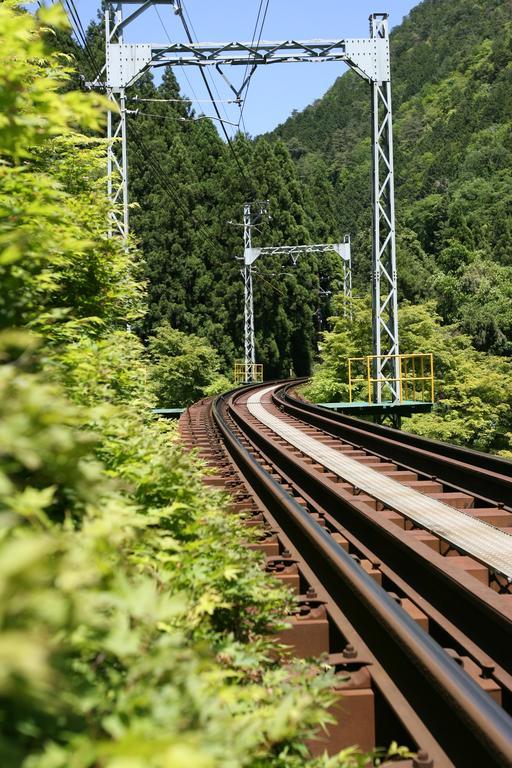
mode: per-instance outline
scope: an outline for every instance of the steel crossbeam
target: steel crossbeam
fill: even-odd
[[[396,360],[399,353],[397,298],[392,112],[388,17],[384,12],[370,15],[370,37],[353,39],[262,41],[257,44],[237,41],[222,43],[124,43],[123,32],[132,21],[153,5],[171,5],[178,14],[182,12],[179,0],[127,0],[128,5],[137,7],[123,20],[121,2],[108,2],[109,8],[105,11],[106,51],[105,80],[97,80],[93,85],[106,88],[110,98],[117,103],[118,109],[110,114],[108,122],[109,150],[109,191],[114,207],[112,230],[126,238],[128,233],[128,174],[126,144],[126,121],[125,90],[153,67],[175,66],[268,65],[273,64],[335,61],[346,64],[370,84],[372,112],[372,198],[373,220],[372,243],[373,354],[377,359],[375,374],[376,382],[375,401],[381,402],[383,388],[389,389],[394,400],[398,400]],[[252,294],[252,277],[249,265],[244,265],[245,311],[250,313],[249,299]],[[246,346],[246,360],[254,358],[254,351]],[[111,24],[112,10],[115,20]]]
[[[345,62],[368,81],[389,77],[389,55],[384,39],[339,39],[335,40],[312,40],[262,41],[257,44],[248,42],[208,43],[166,43],[135,44],[119,43],[110,45],[107,52],[107,82],[114,88],[125,88],[134,83],[144,72],[153,67],[174,66],[268,65],[275,63],[317,62],[334,61]]]
[[[299,256],[303,254],[335,252],[345,261],[350,261],[350,241],[346,239],[344,243],[280,246],[269,246],[258,248],[247,248],[244,253],[244,259],[246,264],[252,264],[260,256],[289,256],[295,266]]]

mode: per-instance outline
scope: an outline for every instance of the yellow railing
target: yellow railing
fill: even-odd
[[[236,361],[234,365],[233,377],[235,385],[242,384],[250,381],[253,382],[263,382],[263,364],[248,364],[246,365],[244,361]]]
[[[396,383],[398,383],[399,402],[409,401],[434,402],[434,366],[432,353],[414,353],[408,354],[381,356],[369,356],[349,358],[348,363],[349,385],[349,401],[354,403],[355,395],[360,395],[359,399],[366,399],[370,405],[375,401],[375,388],[380,384],[382,401],[391,400],[392,389],[396,389]],[[375,377],[373,372],[376,367],[374,361],[392,361],[398,359],[398,375],[391,375],[387,374],[380,378]],[[394,366],[390,364],[389,369],[393,370]]]

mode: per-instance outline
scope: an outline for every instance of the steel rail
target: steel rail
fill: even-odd
[[[335,602],[311,566],[306,562],[292,540],[285,532],[269,507],[244,478],[243,485],[250,493],[269,529],[274,532],[285,551],[295,558],[301,578],[305,580],[302,591],[306,594],[312,589],[320,601],[324,603],[329,625],[328,645],[323,649],[329,652],[329,663],[342,663],[341,674],[343,678],[343,665],[341,649],[350,644],[356,651],[356,668],[366,669],[370,677],[370,688],[375,697],[373,712],[375,732],[373,742],[364,747],[369,749],[376,744],[383,745],[396,741],[418,751],[418,767],[434,765],[438,768],[455,768],[452,761],[421,719],[398,686],[379,662],[353,624],[340,604]],[[259,464],[269,472],[279,472],[279,486],[289,487],[293,485],[263,452],[257,450]],[[251,453],[252,445],[228,416],[231,426]],[[344,742],[336,742],[336,750],[359,740],[347,732]],[[348,710],[341,704],[343,716],[351,717],[351,703],[349,691]],[[364,714],[365,726],[360,722],[359,727],[366,727],[368,714]],[[243,476],[237,466],[236,473],[241,480]],[[348,725],[337,722],[345,732]],[[350,661],[347,668],[348,680],[350,676]],[[327,738],[329,743],[331,734],[327,731]],[[408,767],[411,761],[405,761]],[[304,590],[306,584],[309,590]]]
[[[268,438],[257,428],[246,422],[235,408],[230,413],[239,426],[260,449],[265,451],[299,486],[313,496],[321,499],[323,508],[339,520],[381,559],[440,611],[449,612],[450,618],[490,656],[506,670],[511,671],[512,624],[500,610],[497,604],[499,596],[491,590],[487,601],[482,594],[483,587],[471,577],[459,572],[454,573],[435,563],[432,559],[424,557],[411,547],[405,533],[389,522],[376,520],[365,504],[336,485],[327,483],[320,474],[307,471],[303,462]]]
[[[292,538],[302,555],[319,576],[333,598],[350,616],[356,628],[414,706],[420,716],[456,765],[484,765],[488,768],[512,764],[512,721],[497,704],[468,677],[438,644],[429,637],[332,539],[322,528],[258,463],[230,428],[223,410],[227,412],[253,441],[257,430],[246,424],[234,405],[235,392],[215,399],[212,410],[213,418],[233,459],[249,483],[270,508],[286,534]]]
[[[323,407],[299,399],[290,394],[290,388],[308,380],[300,379],[286,384],[274,396],[274,402],[287,413],[343,439],[356,442],[361,448],[384,455],[391,461],[407,464],[411,468],[423,473],[436,476],[439,480],[473,495],[480,496],[493,503],[512,504],[512,462],[503,458],[423,437],[334,412]]]

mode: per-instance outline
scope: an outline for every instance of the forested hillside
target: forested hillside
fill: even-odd
[[[445,322],[457,322],[478,348],[507,356],[512,350],[512,4],[507,0],[423,0],[391,34],[394,106],[399,282],[401,295],[414,301],[434,297]],[[370,101],[367,84],[350,72],[340,77],[324,97],[277,128],[269,138],[284,140],[302,177],[314,176],[324,169],[331,185],[331,199],[339,229],[353,233],[357,291],[368,290],[370,269]]]

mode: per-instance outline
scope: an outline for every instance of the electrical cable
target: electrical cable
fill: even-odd
[[[186,209],[181,200],[169,184],[170,179],[166,179],[164,173],[161,168],[155,161],[151,153],[144,140],[131,122],[127,122],[128,130],[132,135],[135,140],[134,145],[145,164],[150,166],[151,171],[160,183],[163,190],[172,202],[179,208],[186,218],[190,218],[190,211]],[[205,241],[214,249],[219,249],[219,244],[214,242],[206,229],[204,225],[199,225],[194,231],[202,234]]]
[[[258,11],[252,35],[251,40],[251,48],[253,48],[256,36],[258,25],[264,0],[260,0]],[[246,94],[242,103],[238,125],[242,122],[244,130],[244,133],[247,133],[243,119],[243,109],[249,86],[250,80],[247,84]],[[247,62],[244,72],[242,83],[245,83],[249,69],[250,64]]]
[[[253,276],[255,276],[259,278],[271,288],[282,296],[286,298],[286,294],[275,286],[260,273],[253,270],[252,272]]]
[[[161,115],[154,113],[141,112],[137,110],[135,117],[144,117],[158,119],[173,121],[182,122],[193,122],[194,118],[189,119],[182,117],[174,117],[167,115]]]
[[[196,100],[184,98],[143,98],[136,95],[132,97],[127,97],[132,101],[148,102],[169,103],[178,103],[187,102],[194,103],[195,100],[199,103],[212,103],[210,99],[198,99]],[[223,103],[227,103],[231,104],[236,103],[236,100],[224,100]]]
[[[233,146],[231,140],[223,123],[216,102],[213,105],[218,118],[221,122],[221,127],[231,152],[236,163],[241,177],[246,187],[246,191],[251,199],[254,195],[254,190],[246,175],[245,171]],[[189,43],[193,44],[194,40],[183,13],[184,7],[183,0],[180,0],[177,5],[178,13],[182,22]],[[202,67],[200,73],[210,98],[214,101],[213,94],[205,74]]]
[[[187,83],[194,98],[193,100],[186,100],[194,102],[199,103],[201,102],[197,97],[197,95],[184,67],[180,66],[179,68],[187,82]],[[168,42],[172,44],[172,41],[158,9],[157,4],[154,7],[155,10],[163,30],[168,40]]]
[[[264,0],[260,0],[258,11],[253,31],[251,39],[251,49],[254,45],[254,42],[256,38],[256,35],[259,21]],[[247,76],[250,64],[248,62],[245,67],[244,76],[242,82],[244,82]]]
[[[216,120],[216,117],[202,114],[196,117],[187,118],[185,117],[174,117],[166,115],[161,115],[154,113],[141,112],[137,109],[134,116],[141,117],[146,117],[150,118],[174,121],[183,122],[197,122],[204,119],[209,120]],[[236,125],[236,123],[229,122],[230,125]],[[222,122],[227,122],[223,120]]]
[[[247,84],[240,111],[240,116],[238,124],[239,126],[242,121],[243,123],[245,133],[245,122],[243,122],[243,114],[247,100],[249,90],[252,77],[251,76]],[[268,11],[270,0],[266,0],[266,4],[259,32],[257,46],[260,44],[264,26]],[[251,47],[254,45],[255,34],[262,7],[263,0],[260,0],[260,6],[255,26]],[[246,68],[246,75],[250,65],[248,64]]]
[[[177,4],[183,6],[183,10],[188,20],[189,25],[191,29],[193,37],[195,37],[198,41],[198,36],[196,32],[191,18],[183,2]],[[209,75],[212,84],[218,97],[217,102],[222,103],[220,96],[215,80],[208,69],[205,73],[206,78]],[[227,122],[231,122],[228,117],[227,112],[224,106],[221,107],[223,111]]]
[[[99,66],[94,54],[88,42],[86,34],[79,14],[75,4],[74,0],[63,0],[71,26],[73,30],[79,46],[90,64],[92,73],[94,73],[93,80],[97,80],[103,67]]]
[[[220,95],[215,85],[215,89],[218,97],[218,99],[213,99],[210,91],[210,99],[198,99],[193,87],[184,67],[180,67],[180,70],[184,76],[195,98],[193,101],[199,105],[201,103],[211,103],[213,104],[221,102]],[[170,36],[159,12],[157,7],[155,5],[155,10],[159,19],[165,35],[170,43],[172,43]],[[184,9],[189,21],[194,34],[197,37],[191,21],[190,17],[186,11],[186,9]],[[226,122],[237,126],[229,121],[225,108],[223,107],[224,115],[225,113]],[[218,118],[222,124],[222,121],[217,110],[216,109]]]

